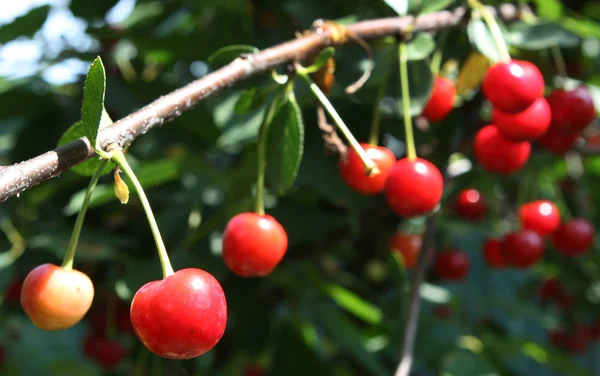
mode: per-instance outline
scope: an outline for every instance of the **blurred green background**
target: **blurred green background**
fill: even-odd
[[[77,326],[61,333],[36,330],[21,310],[14,287],[35,265],[61,262],[88,179],[69,171],[0,204],[0,223],[5,236],[0,236],[0,288],[4,297],[0,310],[0,375],[252,375],[248,367],[259,367],[265,375],[392,375],[398,361],[411,276],[389,251],[388,239],[396,230],[422,231],[423,218],[405,222],[391,213],[382,197],[365,198],[351,191],[339,178],[335,157],[326,154],[316,122],[314,100],[302,82],[295,86],[306,128],[304,157],[294,187],[284,196],[267,195],[267,209],[287,230],[291,244],[285,259],[269,278],[243,280],[229,273],[221,258],[221,231],[234,214],[252,209],[255,174],[255,143],[266,102],[247,109],[237,99],[273,84],[267,75],[240,84],[206,100],[169,124],[140,137],[128,150],[128,158],[146,189],[175,269],[194,266],[211,272],[222,284],[228,300],[229,320],[223,340],[207,355],[188,361],[168,361],[150,354],[128,329],[126,313],[133,294],[147,281],[162,277],[155,246],[137,196],[124,206],[114,198],[111,174],[101,178],[86,219],[75,264],[91,276],[97,291],[92,312]],[[106,108],[115,121],[218,67],[206,61],[219,48],[237,43],[263,48],[294,38],[294,32],[308,29],[316,18],[332,19],[344,23],[395,15],[383,0],[35,0],[15,2],[4,0],[0,6],[0,165],[19,162],[53,149],[63,132],[80,117],[83,80],[92,60],[100,54],[107,69]],[[448,285],[430,276],[421,291],[423,303],[417,340],[413,375],[565,375],[600,375],[600,346],[592,340],[583,352],[571,353],[548,343],[549,329],[600,323],[600,252],[597,248],[577,260],[566,260],[548,247],[544,261],[529,270],[490,270],[484,263],[481,250],[484,239],[510,227],[517,203],[522,197],[553,199],[564,209],[591,219],[600,229],[600,156],[583,156],[576,168],[560,158],[536,149],[524,170],[508,179],[491,176],[472,163],[445,188],[448,200],[466,186],[478,188],[492,204],[490,213],[482,223],[465,222],[445,207],[440,214],[435,250],[458,246],[469,254],[472,266],[466,281]],[[547,46],[561,46],[571,78],[589,83],[595,96],[600,101],[600,3],[582,0],[538,0],[532,4],[551,27],[534,32],[524,24],[507,24],[505,30],[514,57],[535,61],[551,85],[556,74]],[[337,74],[331,100],[359,140],[367,140],[378,85],[390,81],[384,110],[382,142],[400,157],[404,152],[402,120],[392,109],[399,93],[397,67],[388,42],[375,40],[376,69],[366,86],[354,96],[344,95],[343,88],[361,76],[367,54],[355,44],[336,50]],[[442,168],[449,156],[452,135],[460,131],[466,138],[453,160],[473,161],[469,140],[490,113],[477,90],[441,124],[416,133],[422,154]],[[84,343],[98,322],[121,322],[112,329],[110,349],[120,345],[125,358],[109,371],[85,354]],[[468,35],[466,26],[449,31],[442,60],[461,64],[470,52],[491,44],[479,35]],[[426,43],[414,47],[425,55],[415,62],[411,94],[418,111],[430,93],[432,78],[428,68],[431,51]],[[537,291],[542,280],[557,275],[576,301],[569,310],[540,302]],[[425,13],[461,4],[451,0],[410,0],[410,14]]]

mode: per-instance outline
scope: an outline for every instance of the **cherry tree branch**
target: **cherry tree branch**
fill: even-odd
[[[237,59],[225,66],[179,89],[159,98],[153,102],[99,132],[98,139],[101,145],[115,143],[122,147],[129,145],[139,136],[177,117],[194,106],[202,100],[246,79],[271,70],[283,64],[300,60],[334,43],[332,37],[327,31],[321,34],[310,34]],[[85,137],[33,158],[13,165],[0,167],[0,203],[18,194],[31,187],[35,186],[92,157],[96,154]],[[388,36],[399,36],[408,31],[434,31],[462,24],[468,17],[468,10],[464,7],[459,7],[452,11],[443,11],[426,15],[378,19],[359,22],[348,26],[349,31],[364,39],[370,39]],[[495,8],[489,8],[491,13],[507,21],[518,19],[522,8],[512,4],[504,4]],[[352,37],[343,43],[353,43]]]

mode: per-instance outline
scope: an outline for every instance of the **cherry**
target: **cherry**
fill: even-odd
[[[506,262],[503,255],[502,250],[502,242],[497,239],[491,238],[486,240],[483,246],[484,253],[484,257],[487,265],[493,268],[502,268],[506,266]]]
[[[487,214],[487,204],[483,196],[475,189],[464,189],[458,195],[455,204],[455,209],[460,216],[466,219],[477,221],[481,220]]]
[[[15,303],[20,301],[20,295],[24,280],[23,278],[16,278],[9,284],[5,291],[5,295],[4,298],[7,303]]]
[[[428,101],[423,109],[422,114],[429,122],[438,122],[446,118],[453,108],[456,96],[456,86],[450,79],[440,76],[436,76],[432,93]]]
[[[422,247],[423,240],[421,235],[401,233],[396,233],[390,239],[390,249],[402,256],[404,263],[406,269],[411,269],[415,267],[418,262],[419,255]]]
[[[262,367],[258,366],[249,366],[245,368],[244,372],[244,376],[263,376],[264,374],[264,370]]]
[[[544,253],[544,242],[542,237],[536,232],[528,230],[521,230],[523,231],[513,232],[505,235],[502,245],[503,255],[509,265],[519,268],[527,268],[534,264],[541,259]]]
[[[514,141],[532,141],[540,138],[549,128],[552,118],[550,108],[545,98],[538,98],[526,109],[517,113],[508,113],[496,108],[492,109],[492,122],[497,126],[500,133],[508,139]]]
[[[467,274],[470,266],[470,262],[467,254],[459,250],[450,250],[448,251],[437,254],[434,263],[434,270],[436,275],[442,280],[457,281],[463,280]]]
[[[160,281],[151,281],[140,288],[134,296],[131,306],[131,318],[134,331],[142,343],[151,351],[160,356],[171,359],[190,359],[201,355],[212,349],[220,340],[225,330],[227,318],[227,306],[225,296],[221,286],[217,280],[209,273],[199,269],[190,268],[180,270]]]
[[[94,294],[94,289],[91,279],[85,274],[76,270],[70,270],[51,264],[43,264],[32,270],[27,276],[23,284],[21,292],[21,304],[26,314],[37,328],[48,330],[60,330],[70,328],[80,321],[90,308]]]
[[[361,144],[368,156],[373,160],[380,172],[379,174],[372,176],[368,176],[365,172],[364,166],[360,158],[354,149],[350,148],[347,154],[346,158],[340,160],[339,165],[340,174],[345,183],[354,190],[362,194],[371,195],[379,193],[384,190],[386,181],[390,170],[396,161],[395,155],[388,149],[384,147],[367,144]]]
[[[556,231],[552,235],[553,244],[560,253],[570,256],[576,256],[587,252],[594,242],[595,229],[593,225],[589,220],[582,218],[576,218],[560,225]]]
[[[589,337],[586,328],[579,326],[570,331],[569,333],[565,333],[564,337],[562,339],[562,347],[566,350],[571,353],[580,353],[586,350],[589,343]]]
[[[531,202],[522,205],[519,211],[521,224],[522,228],[534,231],[543,236],[550,234],[556,230],[560,225],[561,220],[559,210],[555,204],[546,200],[540,200]]]
[[[550,301],[555,299],[561,292],[562,288],[558,279],[556,278],[549,278],[551,279],[544,280],[541,285],[539,289],[539,296],[542,301]]]
[[[271,215],[262,215],[250,212],[246,212],[237,215],[230,220],[225,229],[223,237],[223,259],[230,270],[235,274],[242,277],[260,277],[268,275],[272,272],[285,255],[288,245],[288,237],[283,227]]]
[[[538,68],[530,62],[518,60],[512,60],[509,62],[500,62],[495,64],[489,68],[482,84],[483,93],[493,106],[504,112],[513,113],[519,112],[528,108],[534,101],[543,96],[544,88],[544,80],[542,75]]]
[[[526,142],[515,142],[508,139],[501,134],[495,125],[488,125],[479,130],[476,135],[474,141],[474,148],[475,156],[484,169],[492,173],[501,174],[510,174],[517,171],[522,168],[529,158],[531,147],[530,143]]]
[[[561,156],[569,150],[574,145],[577,140],[579,136],[578,134],[565,134],[555,129],[551,126],[549,130],[539,139],[537,141],[540,146],[554,154]]]
[[[547,99],[552,113],[552,127],[564,133],[578,133],[588,126],[596,117],[596,111],[591,93],[585,86],[580,86],[573,90],[568,90],[560,89],[556,90],[549,95]]]
[[[427,214],[433,210],[439,203],[441,199],[443,191],[443,179],[441,174],[437,167],[428,161],[420,158],[413,160],[406,158],[402,158],[394,165],[389,174],[385,192],[387,201],[392,210],[397,214],[404,217],[413,217]]]
[[[125,357],[125,349],[121,346],[119,342],[113,341],[107,338],[95,335],[91,335],[86,337],[83,344],[83,353],[89,358],[93,360],[104,369],[112,369],[118,366]]]

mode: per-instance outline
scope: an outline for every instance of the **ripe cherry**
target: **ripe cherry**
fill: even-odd
[[[422,114],[429,122],[438,122],[446,118],[453,108],[456,96],[456,87],[450,79],[440,76],[436,76],[432,93],[428,101],[423,109]]]
[[[389,174],[385,192],[387,201],[392,210],[397,214],[404,217],[412,217],[424,215],[432,211],[439,203],[441,199],[443,191],[443,179],[441,174],[437,167],[428,161],[420,158],[413,160],[406,158],[402,158],[394,165]]]
[[[467,254],[459,250],[448,250],[450,251],[442,252],[437,254],[434,263],[434,270],[436,275],[442,280],[457,281],[463,280],[467,274],[470,266],[470,262]]]
[[[596,117],[596,111],[591,93],[585,86],[580,86],[573,90],[566,90],[560,89],[556,90],[549,95],[547,99],[552,112],[552,127],[564,133],[578,133],[588,126]]]
[[[555,299],[561,292],[562,288],[558,279],[556,278],[551,278],[543,281],[539,289],[539,296],[542,301],[551,301]]]
[[[531,202],[522,205],[519,211],[521,224],[523,229],[534,231],[543,236],[550,234],[556,230],[560,225],[561,220],[559,210],[555,204],[546,200],[540,200]]]
[[[589,337],[586,328],[581,326],[574,327],[570,332],[564,333],[562,340],[562,347],[567,351],[571,353],[580,353],[585,351],[589,343]]]
[[[575,218],[560,225],[556,231],[552,235],[553,244],[560,253],[570,256],[576,256],[587,252],[594,242],[595,229],[593,225],[589,220],[582,218]]]
[[[478,221],[485,217],[488,208],[484,197],[475,189],[465,189],[460,192],[456,198],[455,207],[456,212],[463,218],[474,221]]]
[[[20,301],[20,295],[24,280],[23,278],[16,278],[9,284],[5,291],[5,295],[4,298],[7,303],[16,303]]]
[[[502,243],[499,239],[490,238],[485,241],[483,248],[484,252],[484,257],[487,265],[493,268],[503,268],[507,265],[502,252]]]
[[[530,62],[518,60],[512,60],[509,62],[500,62],[495,64],[489,68],[482,84],[482,89],[484,94],[494,107],[504,112],[510,113],[514,113],[522,111],[528,108],[534,101],[543,96],[544,88],[544,80],[542,75],[538,68]]]
[[[478,131],[474,140],[474,148],[475,156],[484,169],[492,173],[499,174],[510,174],[517,171],[522,168],[529,158],[531,147],[530,143],[526,142],[515,142],[508,139],[501,134],[495,125],[488,125]]]
[[[396,252],[403,257],[404,264],[406,269],[411,269],[415,267],[418,262],[419,255],[422,247],[423,240],[421,235],[402,233],[396,233],[390,239],[390,247],[391,251]]]
[[[545,98],[538,98],[526,109],[517,113],[509,113],[501,111],[500,109],[494,108],[492,112],[492,122],[497,126],[500,133],[508,139],[514,141],[532,141],[538,139],[545,134],[549,127],[552,119],[550,108]]]
[[[536,232],[528,230],[522,230],[524,231],[513,232],[506,235],[503,240],[502,251],[503,249],[503,256],[509,265],[519,268],[527,268],[539,261],[543,257],[544,251],[544,242],[542,237]]]
[[[131,318],[134,331],[142,343],[151,351],[160,356],[171,359],[188,359],[200,356],[213,348],[220,340],[225,330],[227,318],[227,306],[225,296],[221,286],[217,280],[209,273],[199,269],[190,268],[180,270],[160,281],[151,281],[140,288],[134,296],[131,306]]]
[[[369,195],[380,193],[384,190],[386,181],[390,170],[396,162],[395,156],[388,148],[366,144],[361,144],[368,156],[373,160],[380,172],[379,174],[372,176],[368,176],[365,172],[364,166],[360,158],[354,149],[350,148],[347,154],[346,158],[340,160],[339,165],[339,170],[342,178],[347,185],[356,191],[362,194]]]
[[[536,142],[543,148],[554,154],[561,156],[571,149],[577,140],[579,136],[578,134],[568,134],[562,133],[551,126],[547,132]]]
[[[230,220],[225,229],[223,237],[223,259],[230,270],[235,274],[242,277],[262,277],[270,274],[284,257],[288,246],[288,237],[283,227],[271,215],[262,215],[250,212],[246,212],[237,215]]]
[[[125,357],[126,353],[125,350],[120,343],[101,336],[91,335],[86,337],[83,344],[83,353],[89,358],[93,360],[104,369],[108,370],[117,367]]]
[[[43,264],[32,270],[25,279],[21,292],[21,304],[26,314],[37,328],[48,330],[60,330],[72,327],[82,319],[89,309],[93,300],[94,288],[91,280],[87,275],[79,271],[71,269],[70,270],[51,264]]]

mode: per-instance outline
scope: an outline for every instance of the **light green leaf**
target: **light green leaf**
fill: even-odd
[[[243,54],[257,53],[259,49],[253,46],[247,45],[229,45],[231,46],[226,46],[219,49],[210,56],[207,60],[210,64],[214,66],[218,66],[226,64],[230,62],[238,57]]]
[[[407,43],[407,60],[420,60],[424,59],[430,55],[435,49],[436,45],[434,40],[430,33],[419,33],[411,41]]]
[[[470,42],[474,47],[491,61],[493,62],[501,60],[501,56],[493,37],[485,22],[479,17],[473,17],[470,21],[467,27],[467,31]],[[503,29],[501,23],[497,21],[500,28]],[[503,30],[503,34],[506,35],[506,34]]]
[[[424,5],[419,12],[419,14],[426,14],[436,12],[447,8],[455,3],[455,0],[428,0],[427,2],[426,0]]]
[[[326,288],[329,295],[339,306],[361,319],[372,325],[376,325],[382,322],[382,313],[380,309],[372,304],[366,301],[351,291],[339,285],[330,284]]]
[[[303,154],[304,146],[304,128],[301,111],[292,92],[290,92],[283,104],[279,107],[278,111],[275,115],[272,122],[268,127],[267,138],[267,172],[266,177],[270,187],[274,192],[280,195],[284,194],[293,184],[299,169]]]
[[[82,113],[82,119],[81,121],[84,133],[94,148],[97,149],[96,144],[97,135],[99,130],[104,108],[104,101],[106,85],[106,79],[104,67],[101,58],[97,57],[91,65],[85,81],[83,94]]]
[[[532,50],[539,50],[549,48],[557,45],[563,47],[574,47],[580,44],[581,40],[577,35],[557,24],[552,22],[541,22],[534,25],[522,22],[511,25],[509,39],[512,45],[523,49]]]

